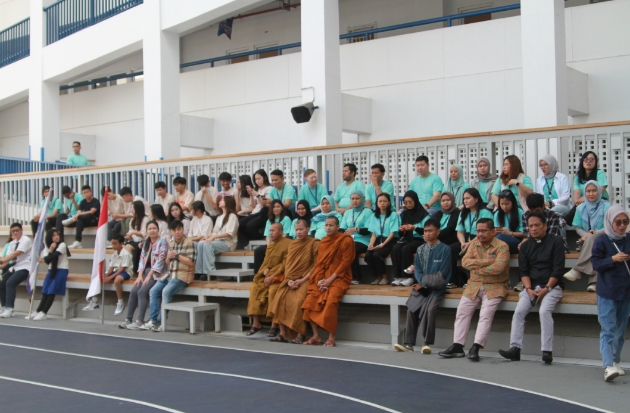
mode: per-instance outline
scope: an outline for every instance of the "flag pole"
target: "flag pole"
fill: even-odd
[[[30,305],[29,309],[28,316],[27,320],[30,321],[31,319],[32,311],[33,307],[33,303],[35,294],[35,291],[36,287],[32,289],[31,296]]]
[[[27,291],[30,291],[30,302],[27,320],[30,321],[31,317],[35,293],[36,289],[38,265],[43,241],[45,225],[47,218],[47,211],[53,195],[53,189],[50,188],[41,211],[37,229],[35,234],[33,234],[33,243],[31,251],[31,266],[29,271],[29,275],[27,279]]]
[[[104,287],[105,283],[103,278],[101,281],[102,298],[101,307],[101,324],[104,324],[105,304],[105,291]],[[101,268],[101,273],[102,275],[103,268]]]

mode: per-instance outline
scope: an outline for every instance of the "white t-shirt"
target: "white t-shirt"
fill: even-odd
[[[67,250],[66,244],[62,242],[58,246],[56,250],[58,252],[62,255],[58,256],[57,269],[69,269],[68,261]],[[42,251],[42,256],[45,257],[49,255],[49,248],[44,247]],[[51,269],[51,264],[49,264],[48,269]]]
[[[11,271],[30,270],[30,254],[32,246],[32,240],[26,236],[23,235],[18,242],[14,240],[11,243],[8,250],[7,255],[11,254],[17,250],[22,251],[22,252],[15,260],[15,265],[11,267]]]
[[[201,201],[204,205],[205,209],[210,215],[217,216],[219,213],[219,211],[211,206],[204,194],[200,191],[198,191],[195,196],[194,201]],[[217,189],[211,186],[205,187],[209,192],[211,199],[216,203],[217,192],[218,193]]]
[[[214,236],[215,235],[226,233],[230,234],[230,238],[221,238],[220,240],[224,242],[229,246],[232,251],[235,250],[238,239],[238,234],[239,222],[237,216],[234,214],[230,214],[228,222],[224,224],[223,221],[226,215],[224,214],[217,218],[217,219],[212,232]]]
[[[120,253],[114,251],[109,264],[109,268],[111,268],[115,271],[121,268],[125,267],[127,272],[130,273],[133,271],[133,256],[129,253],[127,249],[123,248]]]
[[[266,187],[257,191],[260,196],[261,194],[261,197],[267,197],[269,193],[272,189],[273,187],[270,185]],[[259,198],[256,206],[252,212],[253,214],[256,213],[260,212],[260,211],[263,207],[263,205],[261,199]]]
[[[189,233],[189,238],[194,238],[200,236],[206,237],[211,235],[213,230],[213,223],[211,218],[206,215],[202,215],[204,216],[200,219],[195,216],[191,221]]]

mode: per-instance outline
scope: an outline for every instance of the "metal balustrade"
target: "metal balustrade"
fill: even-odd
[[[55,162],[43,162],[20,158],[4,157],[0,156],[0,175],[9,174],[16,174],[33,172],[50,171],[63,169],[76,168],[76,166],[65,164],[67,163]]]
[[[0,32],[0,68],[6,66],[30,55],[30,19],[28,18]]]
[[[44,8],[46,24],[46,44],[49,45],[79,31],[96,24],[143,3],[143,0],[61,0],[51,5]]]
[[[515,154],[521,158],[526,173],[534,180],[540,175],[538,159],[545,154],[552,154],[558,159],[560,170],[572,180],[576,172],[580,156],[585,150],[592,150],[599,154],[599,167],[607,173],[612,201],[630,210],[630,121],[598,125],[557,128],[550,130],[533,130],[497,132],[345,145],[329,148],[279,150],[256,153],[147,162],[132,164],[85,168],[0,176],[0,225],[7,225],[23,216],[20,211],[38,205],[41,200],[41,186],[50,185],[59,195],[62,185],[68,185],[79,191],[82,184],[90,184],[98,195],[102,186],[108,185],[115,191],[127,185],[137,194],[151,202],[155,200],[154,183],[165,180],[169,192],[173,193],[172,179],[177,176],[187,177],[189,190],[198,191],[195,178],[203,173],[216,178],[224,170],[236,177],[244,174],[251,175],[258,169],[270,170],[279,169],[285,173],[287,183],[299,188],[303,184],[302,175],[304,168],[314,168],[322,181],[332,190],[342,182],[342,168],[345,163],[352,162],[358,166],[358,178],[368,185],[371,164],[382,163],[387,170],[386,178],[394,183],[396,195],[402,196],[415,176],[415,158],[421,154],[429,157],[432,170],[446,182],[450,165],[458,162],[464,166],[464,179],[469,182],[474,176],[476,162],[479,156],[489,157],[494,171],[499,172],[504,156]]]

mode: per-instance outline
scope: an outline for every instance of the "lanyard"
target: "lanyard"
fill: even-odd
[[[548,178],[545,178],[548,195],[548,200],[546,201],[552,201],[552,194],[555,178],[555,174],[554,177],[551,178],[551,185],[549,184],[549,180],[546,179]]]
[[[616,250],[620,253],[622,252],[612,238],[609,237],[609,239]],[[627,261],[624,261],[624,263],[629,274],[630,276],[630,267],[628,267],[628,265]],[[625,250],[626,239],[624,236],[624,241],[623,250]]]
[[[307,188],[312,197],[314,198],[316,206],[317,204],[318,206],[320,202],[318,196],[318,188],[316,183],[315,191],[315,195],[314,196],[309,186],[307,186]],[[284,192],[284,187],[283,190]]]
[[[355,212],[353,209],[352,216],[352,227],[355,228],[356,228],[356,223],[358,219],[359,219],[361,215],[364,211],[365,207],[364,210],[363,208],[359,214],[358,214],[356,218],[355,217]]]
[[[473,235],[472,234],[473,225],[474,223],[475,225],[479,218],[479,211],[477,211],[475,215],[474,221],[472,218],[472,214],[469,213],[468,217],[469,225],[469,234]],[[469,236],[469,243],[471,239]]]
[[[379,218],[380,224],[380,236],[384,236],[384,232],[385,224],[387,220],[387,218],[386,216],[384,220],[380,219],[381,217]]]
[[[587,220],[589,231],[592,230],[591,225],[591,215],[589,214],[587,214]],[[596,214],[601,204],[601,203],[602,202],[598,203],[596,208],[594,212],[594,216]]]
[[[286,184],[285,185],[280,193],[279,200],[280,198],[280,201],[284,200],[281,198],[283,198],[283,194]],[[278,191],[278,190],[274,188],[276,191],[277,193]]]

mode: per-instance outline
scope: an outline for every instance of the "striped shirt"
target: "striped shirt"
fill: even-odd
[[[176,253],[188,258],[194,263],[191,267],[175,259],[170,260],[169,270],[171,277],[178,279],[188,284],[193,280],[194,276],[195,268],[194,264],[196,260],[197,250],[192,240],[186,237],[178,244],[173,238],[170,242],[170,248],[174,250]]]

